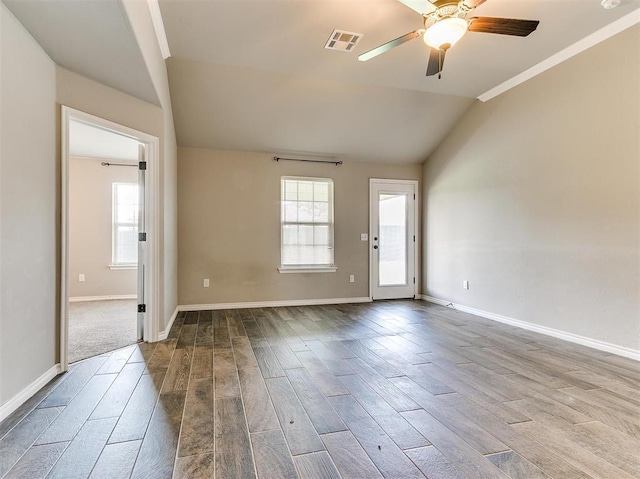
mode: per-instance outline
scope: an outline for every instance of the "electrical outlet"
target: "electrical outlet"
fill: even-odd
[[[209,279],[204,279],[203,282],[203,287],[208,288],[210,284],[209,281]]]
[[[361,233],[361,241],[368,241],[368,234],[366,233]]]
[[[78,277],[78,281],[81,282],[85,282],[85,274],[79,274]]]
[[[354,276],[353,274],[349,276],[349,281],[350,283],[354,283],[355,281],[355,274]]]
[[[469,289],[469,281],[465,280],[463,282],[463,288],[467,290]]]

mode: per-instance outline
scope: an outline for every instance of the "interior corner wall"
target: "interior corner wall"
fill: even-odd
[[[427,161],[424,168],[424,238],[423,291],[424,295],[640,352],[640,87],[640,26],[636,25],[488,102],[475,104]],[[469,281],[469,290],[462,289],[464,279]]]
[[[178,249],[177,216],[178,212],[177,173],[177,146],[166,64],[159,47],[148,2],[133,0],[121,0],[124,9],[141,51],[162,106],[163,118],[163,157],[161,173],[162,189],[160,199],[162,206],[162,236],[160,243],[162,261],[160,267],[164,325],[165,330],[178,306]]]
[[[113,166],[104,168],[101,164],[104,159],[70,157],[69,172],[69,294],[71,298],[137,295],[137,269],[112,269],[108,266],[112,263],[112,226],[113,210],[112,186],[114,182],[138,184],[138,168]],[[84,274],[84,282],[79,281],[79,274]]]
[[[53,62],[7,8],[0,2],[0,312],[0,408],[35,381],[55,366],[58,347],[56,340],[56,320],[59,316],[56,255],[56,198],[57,192],[56,153],[55,66]]]
[[[170,102],[168,108],[163,106],[164,117],[165,153],[163,184],[163,224],[164,228],[163,241],[163,260],[162,265],[164,316],[164,331],[169,326],[173,316],[177,312],[178,302],[178,180],[177,145],[172,112]]]
[[[341,166],[295,162],[274,162],[269,154],[250,152],[233,152],[186,148],[178,148],[178,164],[179,298],[180,305],[368,297],[369,243],[360,239],[360,234],[369,232],[369,178],[420,180],[422,169],[420,164],[400,165],[347,161]],[[280,274],[277,269],[280,265],[280,180],[282,176],[326,177],[334,179],[335,260],[338,270],[334,273],[308,273]],[[203,278],[210,278],[210,287],[203,288]],[[355,283],[349,283],[349,274],[355,275]]]

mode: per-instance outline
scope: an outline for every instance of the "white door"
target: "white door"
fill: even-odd
[[[145,201],[146,195],[146,164],[145,148],[143,144],[138,144],[139,191],[138,230],[138,291],[137,340],[141,341],[144,337],[144,322],[146,311],[145,284],[146,276],[146,249],[147,242]]]
[[[416,231],[417,215],[416,203],[417,181],[381,180],[371,179],[370,184],[370,227],[371,267],[371,287],[372,299],[388,299],[413,298],[416,294]]]

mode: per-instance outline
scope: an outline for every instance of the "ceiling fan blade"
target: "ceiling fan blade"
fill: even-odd
[[[486,1],[487,0],[464,0],[463,2],[464,6],[470,9],[476,8],[477,7]]]
[[[425,31],[424,29],[420,29],[406,34],[402,36],[377,47],[362,54],[358,56],[358,61],[366,61],[390,50],[396,47],[421,36]]]
[[[401,3],[415,11],[421,15],[430,13],[435,12],[436,8],[430,1],[426,0],[397,0]]]
[[[504,18],[481,17],[474,17],[470,19],[468,31],[518,36],[524,37],[535,31],[540,22],[536,20],[508,19]]]
[[[442,70],[444,62],[446,50],[439,50],[434,48],[430,48],[430,52],[427,69],[426,76],[432,76],[440,73]]]

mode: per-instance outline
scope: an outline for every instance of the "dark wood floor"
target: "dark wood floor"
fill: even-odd
[[[637,362],[418,301],[396,301],[368,304],[180,313],[167,340],[156,344],[141,344],[78,363],[65,375],[58,377],[0,426],[0,478],[214,478],[223,479],[266,478],[503,478],[598,478],[615,479],[640,478],[640,368]]]

